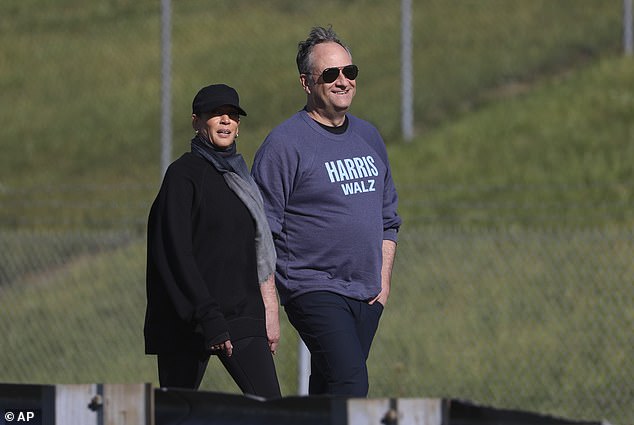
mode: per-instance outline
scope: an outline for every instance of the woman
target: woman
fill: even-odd
[[[248,115],[240,106],[237,91],[223,83],[203,87],[195,96],[192,106],[192,126],[196,133],[191,142],[191,150],[172,163],[166,173],[159,192],[151,208],[148,221],[147,268],[147,307],[144,330],[146,353],[157,355],[160,386],[198,389],[211,355],[217,355],[243,393],[269,398],[281,397],[273,357],[280,336],[277,296],[272,275],[275,265],[275,253],[270,231],[263,210],[261,197],[236,146],[241,115]]]

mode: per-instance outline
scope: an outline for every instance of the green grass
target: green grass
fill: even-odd
[[[506,101],[522,93],[563,72],[600,63],[606,57],[613,57],[620,44],[620,8],[615,4],[593,0],[540,0],[512,3],[496,0],[484,2],[463,1],[448,8],[443,0],[428,0],[414,5],[415,103],[417,138],[410,145],[424,151],[411,156],[412,148],[400,143],[399,11],[390,2],[369,0],[350,2],[328,0],[317,6],[281,0],[260,4],[245,0],[216,2],[212,10],[201,0],[173,3],[173,90],[174,158],[189,147],[191,98],[198,88],[210,82],[224,81],[237,87],[249,116],[244,120],[240,149],[249,161],[268,130],[304,104],[294,65],[295,46],[313,24],[332,25],[352,47],[355,60],[360,66],[359,91],[352,111],[376,124],[393,150],[395,173],[424,173],[423,184],[464,186],[486,177],[495,184],[516,184],[519,178],[557,184],[568,166],[590,168],[584,173],[591,183],[603,184],[603,172],[611,158],[591,160],[604,139],[610,141],[607,154],[631,149],[631,129],[612,114],[614,108],[627,117],[632,92],[605,94],[598,85],[592,94],[605,102],[591,109],[610,121],[593,129],[602,139],[568,141],[578,122],[585,123],[587,103],[571,110],[566,105],[567,98],[548,98],[553,107],[547,121],[508,116]],[[0,177],[1,223],[10,226],[54,225],[90,228],[142,221],[159,181],[160,53],[160,12],[158,2],[123,0],[91,3],[69,0],[34,7],[31,3],[8,0],[1,6],[0,33],[3,38],[0,83],[4,99],[0,121],[1,134]],[[481,106],[494,103],[500,106],[479,124],[462,124],[443,136],[436,136],[438,129],[464,115],[474,121]],[[631,183],[631,169],[615,163],[619,182]],[[621,63],[617,82],[631,85],[628,63]],[[448,206],[444,195],[432,191],[423,200]],[[544,99],[537,98],[518,113],[536,113]],[[568,145],[543,157],[544,146],[533,142]],[[508,164],[531,154],[532,168]],[[496,197],[482,190],[475,195],[481,201],[497,201]],[[579,204],[586,194],[572,191],[572,201]],[[581,83],[569,85],[568,92],[579,93]],[[456,206],[451,220],[463,220]],[[559,125],[562,112],[567,116],[567,127]],[[492,130],[508,121],[516,122],[497,131]],[[508,145],[505,158],[496,149]],[[554,198],[568,191],[556,188]],[[425,162],[414,169],[410,161]],[[627,187],[613,190],[631,193]],[[122,209],[102,207],[115,204]],[[514,176],[517,167],[523,174]]]
[[[154,357],[144,355],[143,328],[145,297],[144,273],[145,267],[145,241],[137,239],[114,249],[97,234],[91,239],[84,235],[84,240],[75,239],[79,253],[66,259],[64,267],[50,267],[46,272],[32,273],[0,287],[0,311],[4,312],[0,325],[3,342],[0,352],[0,363],[3,367],[0,377],[1,382],[56,383],[86,383],[99,382],[120,383],[149,382],[158,386]],[[296,371],[296,340],[286,321],[282,321],[285,337],[280,346],[280,353],[275,359],[280,365],[278,373],[286,394],[294,391]],[[204,388],[234,392],[239,389],[218,363],[212,361]],[[70,239],[66,234],[39,234],[41,243]],[[97,254],[85,254],[96,241],[102,242]],[[17,356],[11,347],[29,347]],[[39,253],[22,256],[30,260],[40,258]]]
[[[238,88],[248,116],[243,120],[239,145],[248,163],[269,129],[304,105],[294,63],[296,45],[314,24],[331,24],[350,45],[361,70],[353,113],[375,123],[387,141],[405,222],[394,274],[393,294],[370,359],[373,396],[434,396],[465,397],[490,404],[536,410],[585,419],[605,416],[614,423],[631,423],[632,340],[632,229],[634,205],[634,61],[620,57],[620,3],[592,0],[470,1],[427,0],[414,3],[415,99],[416,139],[406,144],[400,137],[399,11],[393,2],[375,0],[304,2],[277,0],[268,2],[191,0],[173,3],[173,90],[174,158],[189,147],[191,98],[198,88],[211,82],[226,82]],[[101,2],[5,0],[0,7],[0,91],[0,267],[0,381],[41,383],[156,382],[154,361],[144,355],[141,336],[144,305],[145,219],[159,183],[160,97],[159,2],[119,0]],[[276,360],[284,394],[296,391],[296,336],[282,314],[283,342]],[[238,391],[220,365],[213,362],[203,385],[206,390]]]
[[[439,396],[473,398],[504,406],[531,408],[577,418],[597,417],[596,407],[610,397],[626,399],[630,385],[631,330],[634,319],[632,291],[628,284],[634,280],[632,233],[620,231],[507,231],[440,229],[436,227],[404,234],[399,244],[398,265],[394,273],[395,287],[389,303],[402,313],[384,316],[374,347],[398,347],[386,361],[385,354],[373,355],[370,364],[381,393],[405,396],[417,392]],[[618,423],[634,414],[631,408],[624,408],[619,417],[607,416]]]
[[[634,169],[631,164],[634,153],[634,124],[631,118],[634,102],[634,62],[629,59],[605,59],[580,71],[551,78],[512,99],[503,99],[450,124],[429,132],[424,141],[390,148],[396,182],[401,190],[402,213],[413,221],[436,222],[468,222],[490,226],[499,224],[506,226],[516,224],[558,226],[565,225],[584,226],[618,224],[631,226],[634,222]]]
[[[632,231],[533,231],[450,230],[436,227],[402,234],[394,277],[394,288],[370,357],[371,397],[433,397],[464,398],[502,407],[536,411],[582,419],[606,418],[623,424],[634,412],[624,404],[634,371],[631,365],[631,327],[634,317],[631,289],[621,285],[634,279]],[[142,327],[145,301],[144,284],[145,243],[141,238],[115,249],[105,244],[94,254],[78,254],[68,260],[64,266],[29,275],[0,288],[1,333],[0,364],[4,365],[0,377],[3,382],[52,383],[121,383],[148,382],[158,385],[154,359],[143,354]],[[275,360],[284,395],[296,393],[297,338],[282,312],[282,342]],[[240,392],[218,362],[212,362],[201,388],[215,391]],[[41,242],[68,238],[63,234],[40,234]],[[16,357],[15,347],[24,347]]]

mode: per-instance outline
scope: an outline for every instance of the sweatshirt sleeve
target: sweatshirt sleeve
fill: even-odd
[[[386,162],[388,165],[388,171],[385,178],[383,201],[383,224],[384,232],[383,239],[397,242],[397,235],[402,221],[397,211],[398,205],[398,198],[395,186],[392,179],[391,170],[387,161],[387,155],[386,157]]]
[[[392,176],[389,160],[385,143],[378,130],[374,127],[370,126],[372,133],[368,138],[371,142],[371,144],[386,166],[387,170],[385,175],[382,212],[383,216],[383,239],[397,242],[398,232],[401,226],[402,220],[398,213],[398,196]]]
[[[274,239],[278,239],[282,231],[285,208],[294,184],[294,180],[297,170],[297,159],[293,157],[291,150],[287,149],[282,150],[278,149],[274,140],[270,134],[255,155],[252,171],[252,175],[258,186],[263,198],[265,211]]]
[[[169,168],[161,188],[150,213],[148,228],[148,268],[154,285],[163,285],[165,291],[181,320],[200,326],[204,336],[206,346],[229,339],[228,327],[224,317],[217,303],[210,294],[197,265],[192,244],[194,228],[192,221],[192,210],[196,201],[196,183],[190,178]]]

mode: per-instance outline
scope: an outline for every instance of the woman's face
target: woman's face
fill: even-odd
[[[234,107],[227,105],[215,109],[214,111],[202,113],[200,116],[192,115],[192,127],[206,138],[214,145],[220,148],[225,148],[233,144],[238,134],[238,129],[240,122],[240,116],[238,112]]]

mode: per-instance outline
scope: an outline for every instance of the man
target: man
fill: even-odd
[[[297,59],[301,85],[307,96],[306,107],[271,131],[256,154],[252,173],[263,194],[265,210],[277,249],[276,281],[280,298],[291,324],[295,327],[311,353],[311,373],[308,393],[366,397],[369,389],[366,361],[384,307],[389,296],[391,271],[396,249],[397,234],[401,221],[397,213],[397,196],[392,179],[384,142],[374,126],[347,113],[355,94],[358,69],[352,62],[351,54],[331,28],[314,27],[306,41],[300,43]]]

